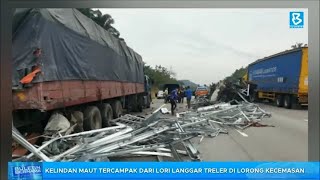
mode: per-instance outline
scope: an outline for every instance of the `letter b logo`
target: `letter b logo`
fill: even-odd
[[[303,28],[304,24],[304,12],[290,12],[289,15],[289,22],[290,28]]]

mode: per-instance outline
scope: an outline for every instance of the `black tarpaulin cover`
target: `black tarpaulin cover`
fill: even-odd
[[[13,88],[22,87],[20,81],[27,73],[32,71],[32,67],[40,64],[42,74],[38,75],[32,82],[40,82],[62,80],[107,80],[142,83],[144,82],[143,65],[142,57],[127,46],[125,42],[120,40],[112,35],[76,9],[17,9],[14,16],[13,23],[13,80],[12,78]],[[40,58],[35,58],[33,52],[39,47],[42,52]]]

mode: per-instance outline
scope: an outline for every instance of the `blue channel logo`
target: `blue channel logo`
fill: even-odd
[[[289,15],[289,22],[290,28],[303,28],[304,26],[304,12],[290,12]]]

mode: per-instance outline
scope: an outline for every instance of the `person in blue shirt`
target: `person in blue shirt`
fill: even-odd
[[[185,90],[185,97],[186,95],[188,109],[190,109],[191,105],[192,91],[190,88],[190,85],[189,87],[188,85],[187,90]]]
[[[171,105],[171,114],[173,115],[175,114],[174,111],[176,109],[177,105],[176,103],[178,99],[178,93],[177,95],[178,91],[178,87],[177,89],[175,89],[171,92],[169,96],[169,100]]]

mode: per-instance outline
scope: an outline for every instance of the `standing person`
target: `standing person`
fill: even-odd
[[[178,97],[177,100],[178,98],[178,103],[181,103],[181,91],[182,93],[181,88],[178,88],[178,94],[177,92]]]
[[[169,98],[169,99],[171,106],[171,112],[173,116],[175,114],[174,111],[175,110],[177,106],[176,102],[178,98],[178,93],[177,95],[178,91],[178,88],[174,90],[170,93]]]
[[[166,104],[168,100],[168,88],[166,88],[164,92],[164,96],[165,102]]]
[[[186,95],[188,109],[190,109],[191,105],[192,91],[190,88],[190,86],[188,86],[186,91],[185,92],[185,97]]]
[[[166,88],[164,93],[166,94],[164,95],[168,95],[168,88]]]
[[[184,88],[181,88],[179,96],[180,96],[181,101],[182,105],[184,103],[184,99],[185,95]]]

